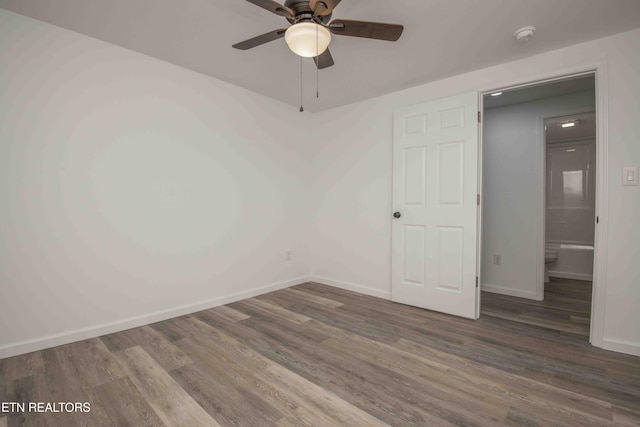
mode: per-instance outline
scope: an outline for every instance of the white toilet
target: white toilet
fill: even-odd
[[[546,283],[550,282],[550,280],[548,270],[548,265],[558,260],[558,251],[553,249],[545,248],[545,271],[544,282]]]

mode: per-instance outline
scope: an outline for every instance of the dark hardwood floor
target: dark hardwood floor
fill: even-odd
[[[545,284],[544,301],[538,301],[501,295],[487,292],[483,292],[481,298],[481,315],[490,316],[572,333],[589,337],[592,293],[592,282],[551,277],[550,282]]]
[[[486,310],[479,321],[456,318],[318,284],[308,283],[225,306],[135,329],[0,361],[0,401],[90,402],[90,413],[0,413],[0,426],[99,426],[103,425],[210,426],[363,426],[386,425],[447,426],[550,425],[573,426],[640,426],[640,358],[601,350],[590,346],[582,333],[569,327],[551,329],[535,304],[512,309],[485,295]],[[566,298],[560,290],[556,301],[561,305]],[[578,325],[583,314],[570,314]]]

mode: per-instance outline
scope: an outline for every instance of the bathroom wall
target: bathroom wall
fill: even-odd
[[[593,245],[594,239],[595,195],[595,139],[556,144],[547,144],[546,215],[545,219],[546,227],[546,242],[580,245]]]
[[[550,243],[561,243],[575,245],[593,246],[594,240],[596,159],[595,148],[596,129],[595,124],[595,114],[582,115],[546,120],[546,214],[545,218],[546,232],[546,241]],[[578,124],[575,128],[562,128],[561,123],[568,120],[576,120]],[[577,139],[574,134],[580,135]]]
[[[539,228],[538,216],[543,202],[541,188],[543,165],[544,119],[554,117],[591,111],[595,110],[595,92],[591,90],[518,104],[486,109],[483,126],[483,185],[482,290],[532,299],[540,299],[536,292],[539,272],[538,261],[538,240],[545,232]],[[495,263],[494,255],[499,255],[500,264]]]

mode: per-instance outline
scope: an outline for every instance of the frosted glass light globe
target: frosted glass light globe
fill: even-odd
[[[331,40],[331,34],[328,29],[321,25],[311,22],[300,22],[288,28],[285,34],[285,40],[290,49],[299,56],[306,57],[315,57],[323,53],[327,48]]]

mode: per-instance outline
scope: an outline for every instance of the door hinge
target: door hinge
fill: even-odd
[[[596,224],[599,224],[599,216],[596,216]]]
[[[481,111],[478,111],[478,123],[481,123]]]
[[[477,194],[477,204],[479,207],[480,203],[480,194]]]
[[[476,276],[476,283],[475,281],[476,285],[476,288],[478,288],[478,284],[479,280],[478,276]]]

